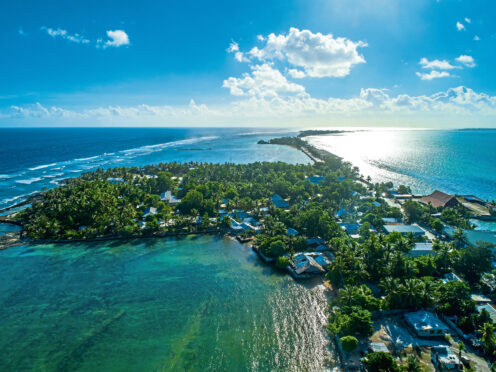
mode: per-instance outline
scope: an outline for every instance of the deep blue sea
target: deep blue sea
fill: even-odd
[[[63,179],[76,176],[98,168],[107,168],[119,166],[138,166],[173,161],[196,161],[220,163],[228,162],[245,163],[260,161],[284,161],[292,163],[310,163],[309,157],[293,149],[283,146],[262,146],[257,144],[258,140],[284,135],[293,135],[297,132],[278,129],[250,129],[190,128],[186,129],[172,128],[34,128],[24,129],[0,129],[0,209],[18,203],[30,195],[43,189],[57,186]]]
[[[294,135],[296,131],[283,129],[237,128],[60,128],[55,129],[25,128],[21,129],[0,129],[0,208],[17,203],[27,196],[44,188],[57,186],[61,180],[101,167],[142,165],[171,161],[198,161],[222,163],[227,162],[245,163],[257,161],[275,161],[279,160],[295,163],[309,162],[308,157],[293,149],[282,146],[259,146],[256,141],[284,135]],[[374,181],[390,181],[411,185],[414,192],[427,193],[437,189],[447,192],[463,194],[474,194],[487,199],[496,199],[496,130],[372,130],[368,131],[352,131],[338,135],[308,137],[308,142],[337,154],[360,168],[362,174],[371,176]]]

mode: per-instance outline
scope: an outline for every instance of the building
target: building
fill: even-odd
[[[161,200],[171,205],[176,205],[180,203],[181,201],[181,199],[179,199],[175,196],[171,194],[173,193],[169,190],[161,194]]]
[[[433,249],[433,243],[427,242],[424,242],[420,243],[416,243],[410,252],[408,252],[407,256],[414,257],[430,255],[434,255],[437,254]]]
[[[426,233],[417,225],[410,225],[399,224],[395,225],[387,225],[383,226],[383,228],[386,234],[389,234],[393,232],[398,232],[403,235],[408,235],[406,234],[412,233],[412,234],[417,237],[422,236]]]
[[[114,184],[123,183],[124,181],[124,179],[119,177],[120,178],[109,177],[108,179],[107,177],[107,182],[110,182]]]
[[[403,222],[401,218],[395,218],[391,217],[387,218],[382,218],[382,219],[385,225],[392,225],[399,224],[403,224]]]
[[[297,236],[299,234],[298,231],[292,228],[288,228],[287,231],[287,236]]]
[[[325,272],[324,268],[316,262],[314,258],[310,255],[305,253],[299,253],[294,255],[293,262],[294,270],[297,275],[312,275],[321,274]]]
[[[494,305],[489,303],[489,304],[480,305],[475,308],[480,312],[483,310],[486,310],[489,314],[491,319],[495,324],[496,322],[496,309]]]
[[[150,215],[155,215],[157,213],[157,209],[154,207],[150,207],[146,209],[145,210],[143,216],[143,218],[145,218]]]
[[[315,184],[319,184],[324,181],[324,177],[323,176],[315,175],[307,178],[311,183]]]
[[[443,279],[441,280],[445,283],[447,283],[450,281],[461,282],[463,281],[460,277],[455,274],[451,272],[446,274],[445,274]]]
[[[424,311],[416,311],[418,312],[408,313],[404,315],[404,316],[407,323],[419,337],[441,337],[448,333],[449,331],[448,327],[434,314],[430,312]]]
[[[431,359],[433,363],[437,370],[458,370],[462,364],[459,359],[456,355],[449,347],[450,346],[440,345],[438,346],[433,346],[431,349]]]
[[[460,204],[454,195],[447,194],[437,190],[435,190],[432,194],[423,197],[419,199],[419,202],[425,205],[431,205],[436,208],[441,207],[453,207]]]
[[[477,305],[482,305],[491,303],[491,299],[481,294],[471,294],[470,297],[476,304]]]
[[[308,238],[306,239],[306,243],[308,247],[312,247],[314,248],[320,245],[325,245],[325,241],[322,239],[318,237],[314,237],[312,238]]]
[[[355,224],[342,222],[339,224],[342,230],[344,230],[347,234],[352,235],[358,234],[359,232],[360,226],[359,224]]]
[[[379,352],[390,353],[390,352],[385,343],[379,342],[371,342],[369,345],[369,350],[374,353],[377,352]]]
[[[347,213],[345,209],[342,208],[340,209],[336,212],[334,216],[336,217],[334,218],[340,218],[346,215]]]
[[[487,230],[462,230],[465,236],[469,245],[474,246],[479,242],[483,242],[491,244],[496,245],[496,232]],[[457,229],[451,226],[444,226],[443,233],[452,239]]]
[[[289,205],[282,197],[277,194],[274,194],[272,197],[272,202],[276,208],[288,208],[289,206]]]

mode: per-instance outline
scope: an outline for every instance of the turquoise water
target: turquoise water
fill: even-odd
[[[485,199],[496,200],[496,130],[370,130],[350,132],[339,135],[307,137],[310,143],[334,153],[342,157],[358,167],[363,175],[372,177],[373,181],[392,181],[396,184],[402,183],[411,186],[415,193],[430,193],[436,189],[449,193],[466,194],[473,194]]]
[[[34,370],[61,371],[319,371],[326,369],[326,361],[334,358],[324,326],[326,298],[322,285],[301,285],[261,263],[251,249],[232,240],[213,236],[178,239],[157,239],[123,242],[15,247],[0,252],[0,371]]]

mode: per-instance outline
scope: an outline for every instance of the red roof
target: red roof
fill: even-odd
[[[440,191],[436,190],[430,195],[422,197],[419,202],[427,205],[430,204],[434,207],[451,207],[457,205],[458,203],[457,199],[452,195],[444,193]]]

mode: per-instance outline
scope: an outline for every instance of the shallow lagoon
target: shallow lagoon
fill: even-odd
[[[97,370],[114,371],[225,371],[323,370],[327,360],[335,359],[325,329],[326,296],[322,286],[316,283],[303,285],[261,263],[251,249],[232,240],[215,236],[197,236],[178,239],[157,239],[13,248],[0,252],[0,349],[0,370],[93,371]]]

